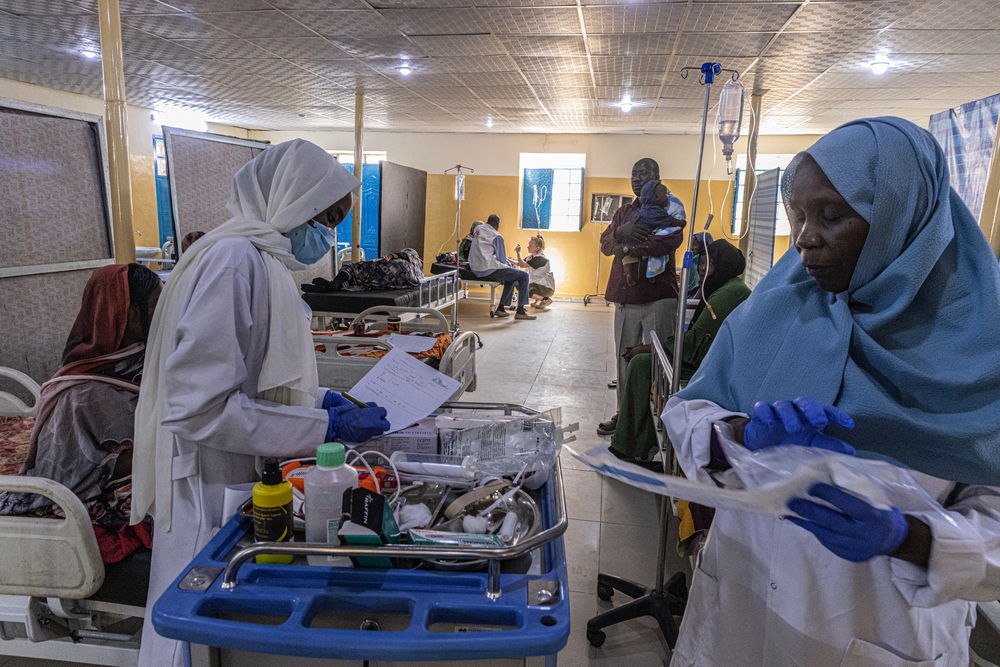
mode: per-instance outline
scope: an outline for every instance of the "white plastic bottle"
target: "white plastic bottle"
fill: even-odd
[[[358,487],[358,476],[356,471],[345,464],[345,446],[340,443],[323,443],[317,450],[317,464],[304,477],[306,538],[308,542],[323,542],[340,545],[338,534],[341,521],[343,495],[346,490]],[[349,557],[308,556],[309,565],[351,566]]]

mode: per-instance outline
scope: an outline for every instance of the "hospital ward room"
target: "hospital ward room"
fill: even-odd
[[[1000,0],[0,0],[0,667],[1000,667]]]

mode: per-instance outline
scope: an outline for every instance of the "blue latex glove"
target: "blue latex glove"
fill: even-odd
[[[750,420],[744,431],[744,443],[748,449],[755,450],[778,445],[796,445],[821,448],[851,455],[855,454],[855,448],[843,441],[822,432],[828,424],[836,424],[845,428],[853,428],[854,422],[850,416],[835,406],[823,406],[810,397],[801,397],[792,401],[784,400],[773,403],[758,402],[753,409]]]
[[[878,509],[863,500],[836,487],[823,483],[817,483],[810,488],[810,495],[830,503],[836,509],[802,498],[795,498],[788,502],[788,508],[800,516],[788,516],[788,520],[812,533],[828,549],[836,555],[851,562],[865,562],[877,556],[893,554],[908,536],[908,525],[904,516],[897,508]]]
[[[338,407],[340,406],[353,405],[349,400],[345,398],[338,392],[329,389],[324,397],[322,405],[322,409],[328,409]]]
[[[359,443],[381,434],[389,429],[390,425],[386,418],[386,410],[374,403],[368,403],[366,408],[361,408],[352,404],[328,409],[330,419],[327,434],[327,441],[345,441],[355,443]]]

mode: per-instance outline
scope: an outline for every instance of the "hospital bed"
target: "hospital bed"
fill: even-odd
[[[484,280],[478,277],[467,267],[459,267],[457,271],[460,279],[460,299],[467,301],[489,302],[489,317],[494,317],[497,301],[496,292],[504,286],[501,282]],[[432,274],[441,274],[456,270],[455,265],[444,262],[435,262],[431,267]],[[479,290],[489,289],[489,295],[488,299],[477,291],[473,293],[472,289]]]
[[[0,516],[0,655],[52,659],[95,665],[136,665],[149,576],[149,553],[138,554],[112,566],[103,564],[89,513],[77,496],[62,484],[44,478],[0,475],[0,491],[35,493],[49,498],[63,510],[66,519],[8,516]],[[32,417],[41,391],[36,382],[16,370],[0,367],[0,376],[17,381],[36,401],[30,406],[12,393],[0,391],[0,417]]]
[[[357,323],[366,322],[374,330],[386,330],[388,316],[407,317],[404,332],[449,333],[448,322],[440,312],[432,308],[385,306],[374,306],[363,311],[354,318],[344,333],[337,333],[318,330],[314,331],[313,339],[317,347],[317,363],[320,385],[333,389],[346,390],[355,385],[377,362],[378,358],[346,355],[337,348],[341,346],[371,345],[373,349],[392,350],[392,345],[386,336],[375,338],[361,338],[350,335]],[[438,362],[437,370],[459,381],[461,385],[450,400],[458,400],[465,391],[476,391],[476,350],[479,345],[478,336],[473,332],[451,331],[451,342]]]
[[[389,306],[441,310],[451,309],[451,328],[457,330],[458,326],[457,301],[459,297],[460,283],[457,271],[453,271],[447,273],[423,277],[418,286],[406,289],[369,291],[305,292],[303,298],[313,311],[314,317],[320,319],[314,322],[314,328],[328,329],[331,320],[342,319],[351,319],[373,306]]]

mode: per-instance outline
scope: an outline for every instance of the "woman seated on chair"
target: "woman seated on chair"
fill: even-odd
[[[59,371],[43,385],[29,452],[19,474],[53,479],[72,490],[88,506],[105,562],[116,562],[141,546],[150,547],[150,532],[145,525],[129,527],[132,449],[135,412],[144,359],[145,343],[162,284],[157,275],[144,266],[132,264],[104,266],[94,271],[85,288],[81,307],[70,333]],[[0,515],[59,514],[60,510],[40,495],[0,492]]]
[[[692,321],[684,336],[681,383],[685,385],[707,354],[723,322],[730,313],[750,295],[750,291],[739,276],[744,272],[746,264],[742,251],[722,239],[711,243],[698,265],[699,284],[704,296],[694,313]],[[653,415],[650,410],[649,395],[652,381],[651,346],[646,344],[627,349],[624,356],[629,362],[620,402],[619,417],[609,450],[618,457],[627,460],[646,460],[657,447]],[[673,337],[661,343],[668,357],[672,359],[673,341]]]

